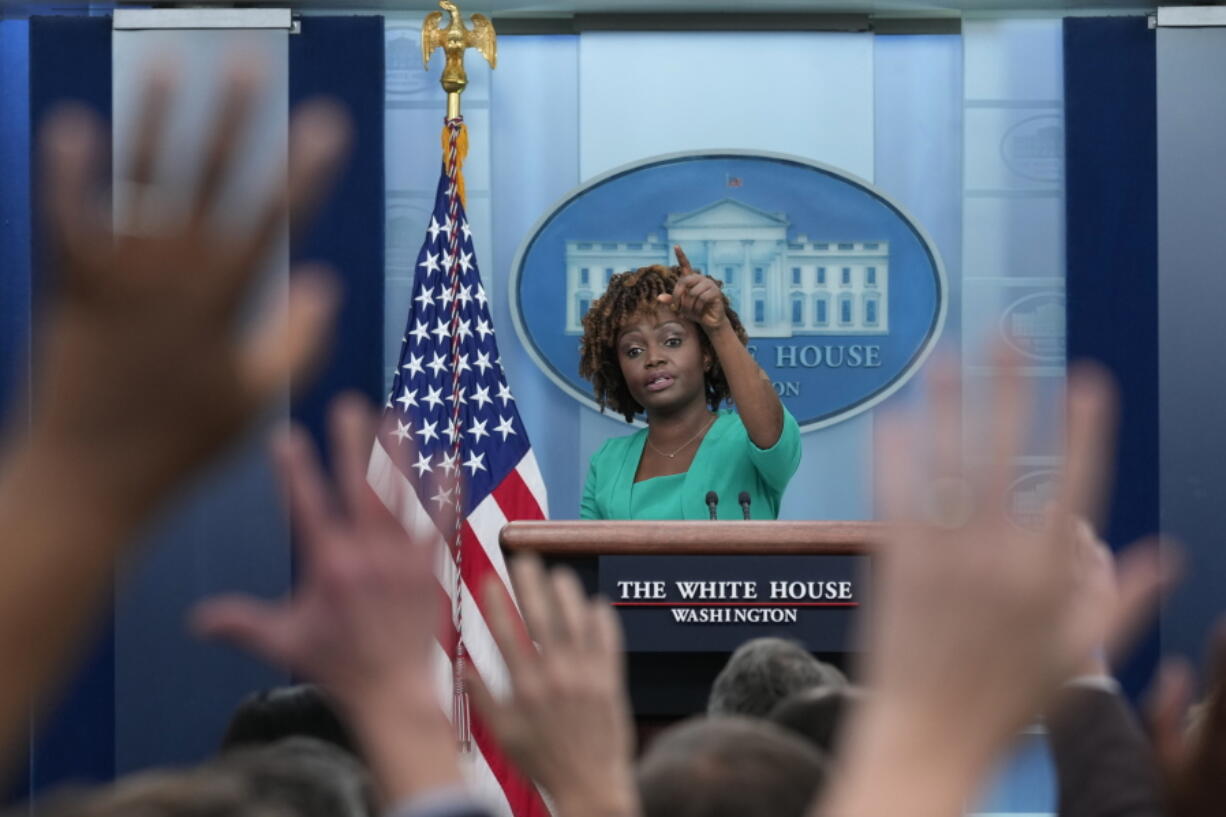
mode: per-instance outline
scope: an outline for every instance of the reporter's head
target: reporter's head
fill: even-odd
[[[821,789],[827,774],[827,762],[819,751],[800,738],[769,722],[742,717],[710,717],[689,720],[662,733],[652,744],[639,765],[638,776],[644,817],[802,817]]]
[[[707,709],[708,715],[744,715],[765,718],[781,700],[800,691],[812,688],[842,686],[847,680],[836,667],[818,660],[801,645],[786,639],[770,637],[753,639],[742,644],[732,655],[713,683]]]

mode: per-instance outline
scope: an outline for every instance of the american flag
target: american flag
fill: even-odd
[[[521,777],[501,753],[475,711],[469,719],[463,695],[452,695],[457,662],[469,663],[496,695],[508,691],[506,670],[482,613],[480,590],[487,576],[497,575],[509,592],[511,586],[497,536],[505,523],[516,519],[545,519],[547,493],[501,365],[487,295],[482,284],[461,193],[457,189],[461,124],[453,119],[448,124],[450,153],[440,178],[427,234],[416,260],[412,295],[400,358],[368,471],[368,480],[386,504],[402,515],[407,527],[418,525],[428,514],[447,540],[459,545],[440,556],[438,571],[440,600],[451,612],[437,638],[440,689],[457,719],[457,730],[470,741],[471,783],[496,811],[517,817],[549,814],[534,784]]]

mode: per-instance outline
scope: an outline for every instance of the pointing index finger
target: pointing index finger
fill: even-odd
[[[692,272],[692,268],[687,256],[680,245],[674,245],[674,251],[679,265],[682,269],[684,274],[688,274]]]

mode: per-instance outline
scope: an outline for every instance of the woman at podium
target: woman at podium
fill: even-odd
[[[633,434],[608,440],[592,458],[580,511],[583,519],[653,519],[776,518],[783,492],[800,463],[799,425],[783,406],[769,380],[747,349],[747,333],[716,279],[695,272],[678,245],[676,266],[654,265],[615,275],[584,318],[579,372],[591,382],[600,409],[610,408],[632,423],[637,414],[645,414],[647,427]],[[738,411],[720,408],[731,399]]]

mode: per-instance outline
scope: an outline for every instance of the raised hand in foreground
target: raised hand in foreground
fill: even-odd
[[[1160,668],[1149,706],[1149,724],[1167,796],[1167,810],[1170,817],[1207,817],[1220,815],[1226,802],[1226,618],[1218,622],[1211,640],[1210,681],[1205,700],[1198,709],[1196,718],[1189,723],[1188,710],[1195,686],[1195,675],[1184,660],[1176,658],[1167,659]]]
[[[194,190],[180,190],[154,171],[168,110],[175,98],[174,80],[163,67],[149,72],[131,158],[131,206],[113,221],[101,203],[104,138],[96,118],[79,107],[62,107],[41,124],[39,199],[47,236],[42,273],[53,282],[36,327],[32,414],[28,433],[10,427],[0,478],[0,660],[0,768],[8,759],[32,704],[48,693],[96,606],[112,586],[114,563],[136,527],[176,487],[241,432],[255,415],[315,358],[327,337],[336,300],[335,286],[316,270],[294,277],[286,314],[258,316],[246,337],[236,337],[237,312],[287,214],[304,217],[324,189],[348,142],[348,121],[333,105],[316,103],[301,107],[291,122],[289,175],[268,196],[255,225],[234,231],[213,226],[218,190],[229,176],[258,81],[250,68],[236,66],[228,73]],[[161,217],[169,203],[182,204],[183,219],[175,224]]]
[[[522,556],[511,564],[512,577],[528,628],[538,647],[529,642],[517,623],[512,602],[497,579],[489,579],[483,593],[492,633],[508,668],[511,690],[507,698],[497,699],[474,672],[468,678],[473,701],[504,749],[526,774],[542,784],[554,800],[560,817],[635,817],[640,811],[633,769],[633,732],[625,685],[622,632],[612,608],[603,599],[587,600],[579,580],[572,571],[560,567],[547,574],[536,556]]]
[[[1042,709],[1117,622],[1135,622],[1166,579],[1156,559],[1128,559],[1127,586],[1152,589],[1121,596],[1118,608],[1105,611],[1077,604],[1079,518],[1096,518],[1111,448],[1114,397],[1105,375],[1093,369],[1074,369],[1068,381],[1067,440],[1055,504],[1040,530],[1024,530],[1007,517],[1014,462],[1027,432],[1031,397],[1014,360],[1003,358],[990,405],[991,438],[977,442],[981,464],[966,464],[962,455],[958,380],[949,366],[938,364],[931,380],[931,412],[923,425],[896,417],[885,422],[878,440],[881,508],[892,523],[876,558],[875,603],[867,634],[864,681],[874,694],[851,720],[832,788],[814,812],[827,817],[856,817],[906,812],[913,817],[953,817],[962,813],[991,766],[1018,729]],[[927,447],[931,462],[926,472],[917,463]]]
[[[405,803],[424,793],[461,785],[456,736],[440,707],[431,660],[439,610],[438,586],[432,571],[442,540],[432,521],[423,518],[411,537],[365,481],[375,424],[370,410],[360,398],[340,398],[331,413],[336,489],[329,485],[305,433],[293,431],[275,441],[275,454],[302,549],[302,569],[296,590],[290,599],[274,603],[243,597],[225,597],[204,602],[195,613],[195,627],[202,635],[229,640],[266,660],[318,682],[334,695],[358,737],[388,804]]]

